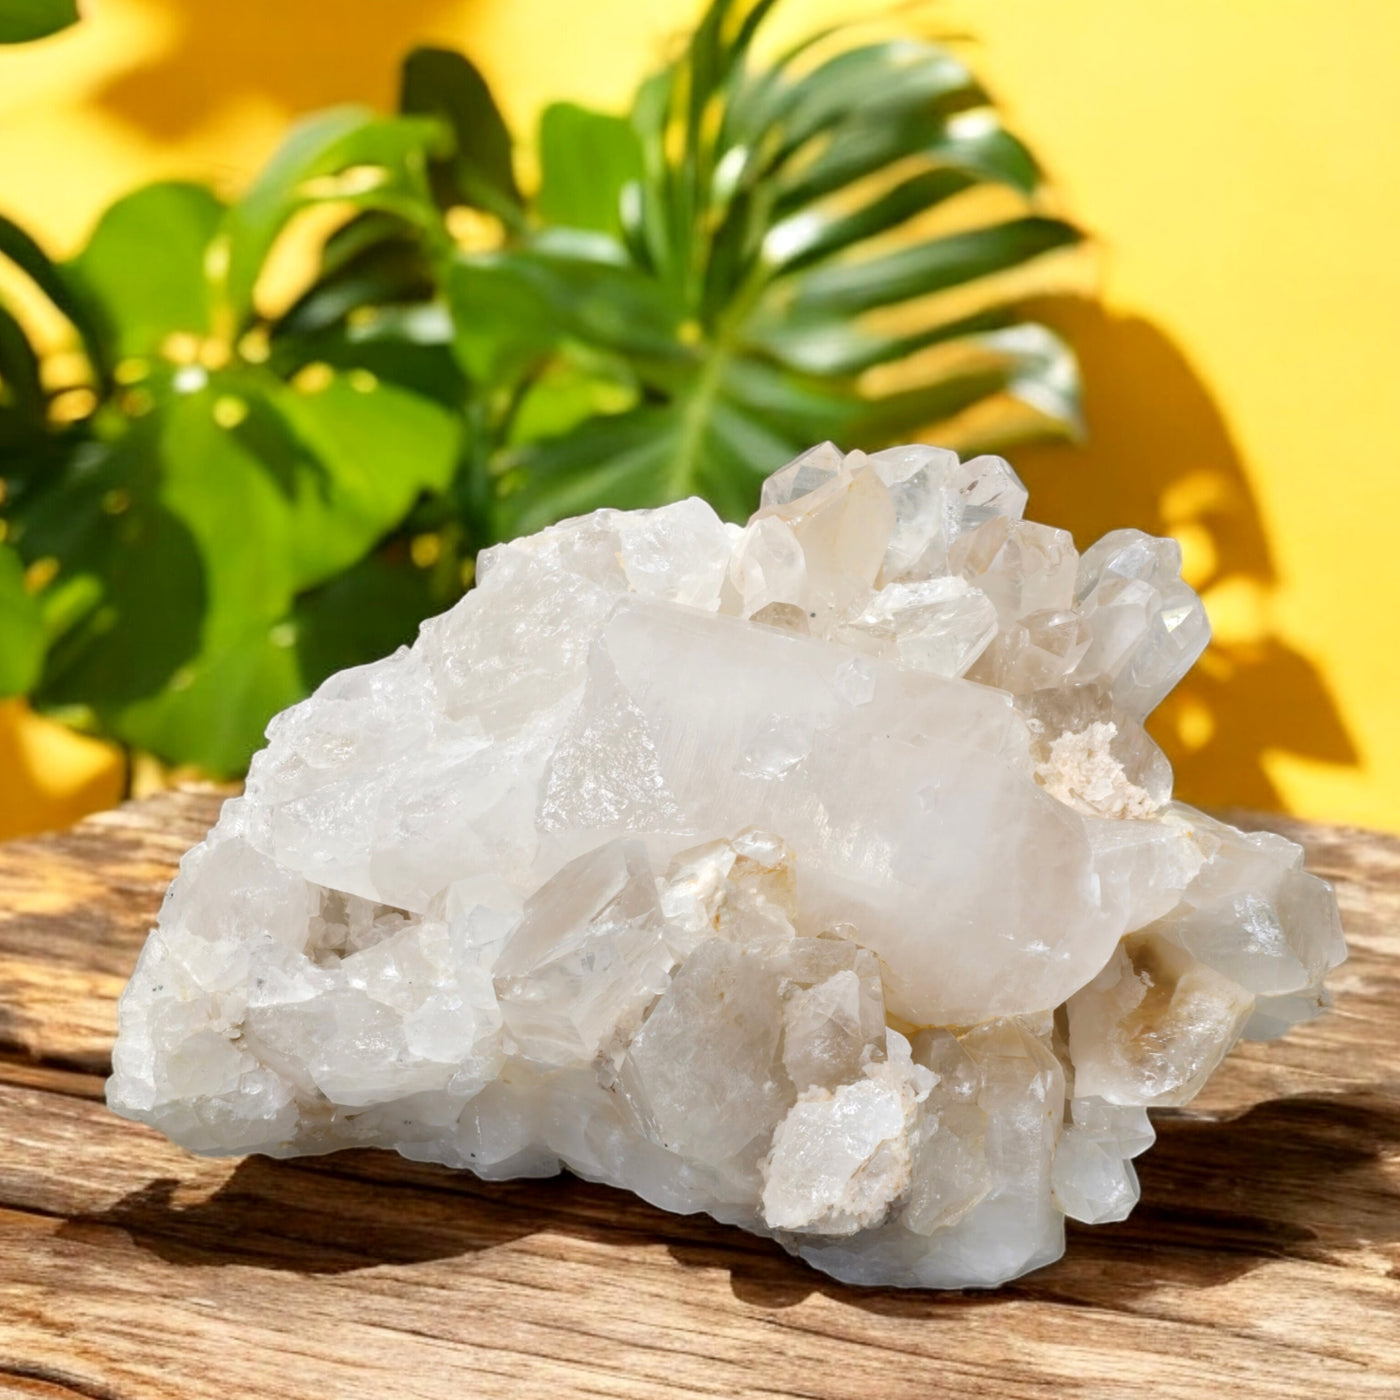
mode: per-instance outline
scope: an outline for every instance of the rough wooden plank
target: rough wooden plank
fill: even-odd
[[[1370,834],[1291,827],[1319,871],[1337,880],[1354,957],[1337,979],[1334,1015],[1273,1045],[1243,1047],[1192,1111],[1158,1115],[1159,1144],[1141,1163],[1143,1205],[1122,1225],[1072,1230],[1067,1258],[1017,1285],[982,1295],[846,1289],[789,1259],[775,1247],[702,1219],[667,1216],[621,1193],[572,1180],[496,1184],[370,1152],[291,1162],[193,1159],[154,1133],[105,1113],[99,1082],[114,1024],[111,997],[133,960],[178,855],[214,818],[218,801],[204,793],[136,805],[51,838],[0,847],[0,1237],[0,1394],[33,1397],[461,1397],[822,1397],[1189,1397],[1223,1387],[1242,1397],[1400,1396],[1400,841]]]
[[[93,816],[66,832],[0,844],[0,1053],[9,1052],[104,1073],[115,1030],[115,1000],[132,967],[182,853],[202,838],[217,816],[224,795],[210,788],[168,793]]]

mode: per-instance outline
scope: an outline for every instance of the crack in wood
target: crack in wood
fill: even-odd
[[[36,1381],[90,1400],[123,1400],[118,1392],[105,1384],[89,1380],[51,1366],[10,1362],[0,1358],[0,1378],[8,1377],[18,1380]]]

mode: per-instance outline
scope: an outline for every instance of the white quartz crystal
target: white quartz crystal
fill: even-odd
[[[483,553],[476,588],[393,657],[336,676],[272,723],[245,788],[182,868],[123,999],[108,1102],[197,1152],[290,1155],[372,1145],[498,1178],[570,1171],[627,1188],[671,1212],[702,1211],[765,1235],[842,1280],[914,1286],[991,1286],[1059,1256],[1065,1220],[1117,1221],[1138,1199],[1132,1159],[1153,1142],[1146,1107],[1186,1103],[1241,1034],[1270,1036],[1315,1013],[1345,946],[1330,889],[1302,870],[1300,848],[1272,834],[1245,835],[1171,800],[1171,768],[1140,722],[1192,664],[1208,635],[1173,542],[1117,530],[1079,557],[1068,533],[1021,519],[1027,493],[1005,461],[916,446],[844,455],[826,443],[771,476],[748,526],[726,526],[698,499],[647,512],[601,511]]]

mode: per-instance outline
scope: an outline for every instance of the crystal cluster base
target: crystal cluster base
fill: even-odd
[[[1286,839],[1234,830],[1171,800],[1171,769],[1141,722],[1197,658],[1209,633],[1173,542],[1120,529],[1079,555],[1067,533],[1022,519],[1027,493],[1005,461],[917,446],[844,456],[828,443],[773,475],[748,526],[726,526],[698,499],[651,511],[601,511],[483,553],[476,589],[392,657],[336,676],[273,722],[241,796],[184,862],[122,1001],[109,1104],[197,1152],[290,1155],[376,1145],[495,1179],[572,1172],[770,1236],[844,1281],[915,1286],[992,1286],[1061,1254],[1065,1220],[1121,1220],[1138,1198],[1132,1159],[1154,1140],[1147,1109],[1187,1103],[1240,1035],[1269,1037],[1316,1013],[1344,947],[1334,899]]]

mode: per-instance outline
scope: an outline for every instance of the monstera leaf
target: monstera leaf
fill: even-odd
[[[458,322],[470,327],[485,274],[534,288],[537,303],[526,324],[553,317],[558,339],[553,360],[516,394],[523,421],[551,422],[540,401],[580,401],[579,374],[622,387],[621,409],[569,422],[566,431],[506,446],[499,528],[507,534],[603,504],[639,507],[698,492],[733,519],[752,511],[762,477],[794,450],[827,435],[848,446],[876,445],[921,429],[982,448],[1028,432],[1073,433],[1078,425],[1077,378],[1071,353],[1048,329],[1024,320],[1004,294],[1002,276],[1081,239],[1077,229],[1039,210],[1040,173],[1027,148],[998,122],[986,94],[962,63],[937,44],[903,39],[823,54],[821,38],[799,46],[770,66],[755,65],[750,49],[773,1],[715,0],[681,59],[646,82],[627,120],[560,105],[543,114],[538,212],[549,224],[456,279]],[[970,226],[956,214],[989,188],[1001,188],[1014,213]],[[1022,413],[996,412],[1016,400]]]
[[[45,469],[19,470],[9,512],[15,546],[43,580],[32,602],[45,621],[51,647],[35,699],[60,711],[86,711],[104,731],[166,758],[220,773],[238,772],[258,743],[267,720],[318,681],[319,644],[303,649],[302,613],[316,593],[359,565],[426,492],[445,490],[457,467],[460,415],[361,366],[342,370],[284,344],[275,360],[257,297],[259,278],[280,233],[303,208],[331,201],[353,212],[428,220],[427,163],[437,127],[344,108],[300,126],[242,199],[227,207],[200,186],[165,182],[138,190],[109,209],[74,262],[56,269],[25,246],[25,269],[63,312],[102,308],[88,333],[97,380],[109,372],[117,387],[79,429],[71,450]],[[36,389],[25,358],[11,348],[13,411],[30,408]],[[420,597],[395,630],[408,636],[427,603]]]
[[[25,588],[24,569],[17,553],[0,544],[0,699],[27,692],[37,679],[44,654],[44,640],[42,615]]]

